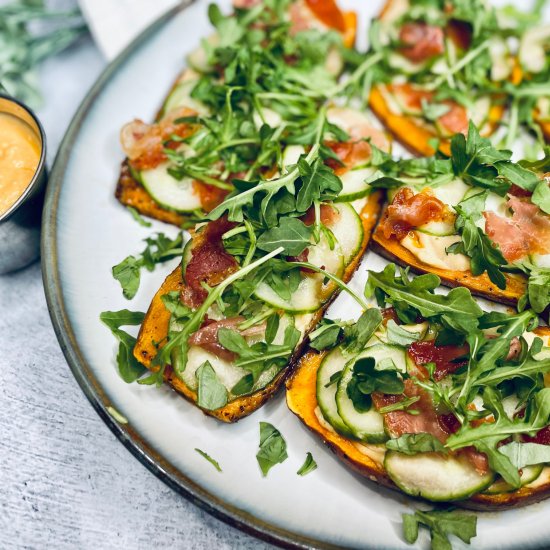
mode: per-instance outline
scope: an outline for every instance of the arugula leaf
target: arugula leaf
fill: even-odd
[[[298,212],[306,212],[312,205],[316,201],[322,199],[327,200],[335,198],[342,191],[342,183],[339,177],[334,174],[333,170],[324,164],[321,158],[317,158],[311,165],[302,158],[298,160],[298,167],[302,183],[297,195],[296,207]]]
[[[271,424],[267,422],[260,422],[260,439],[259,450],[256,457],[264,478],[267,475],[271,468],[278,464],[283,462],[288,458],[286,442],[280,432]]]
[[[531,410],[526,418],[510,420],[503,410],[499,393],[488,387],[483,392],[484,406],[493,413],[496,422],[490,423],[484,423],[474,429],[465,423],[460,430],[450,436],[445,445],[448,449],[455,450],[472,445],[487,455],[490,467],[502,476],[504,480],[514,487],[519,487],[520,481],[518,472],[508,457],[498,451],[497,445],[503,440],[515,434],[529,433],[537,431],[548,425],[550,418],[550,388],[542,388],[534,397]]]
[[[318,351],[334,348],[338,343],[342,334],[342,330],[345,325],[338,321],[323,318],[316,329],[309,335],[310,342],[309,343],[310,347]]]
[[[470,268],[473,275],[478,276],[486,271],[490,279],[500,289],[506,289],[506,279],[500,268],[507,263],[497,244],[493,243],[481,228],[477,227],[476,221],[481,218],[481,213],[485,205],[486,191],[467,198],[454,207],[459,214],[454,225],[461,236],[462,240],[446,249],[450,253],[467,255],[470,259]]]
[[[547,214],[550,214],[550,188],[548,183],[545,178],[537,183],[531,198],[531,203],[538,205],[541,210]]]
[[[419,333],[412,332],[400,326],[391,318],[386,325],[386,331],[389,342],[402,346],[408,346],[421,338]]]
[[[116,359],[119,374],[126,383],[132,383],[142,376],[147,370],[133,355],[133,350],[136,344],[136,338],[121,330],[120,326],[140,325],[146,315],[142,312],[135,312],[125,309],[118,311],[105,311],[100,314],[100,320],[108,327],[119,342],[119,346]]]
[[[184,241],[181,232],[176,238],[171,239],[160,232],[155,238],[151,237],[145,239],[147,246],[138,257],[131,255],[112,268],[113,277],[119,282],[122,288],[124,297],[128,299],[133,299],[139,289],[141,268],[146,268],[149,272],[154,270],[156,264],[164,262],[176,257],[182,254]]]
[[[195,451],[205,459],[212,464],[212,465],[218,472],[222,472],[222,469],[218,462],[205,452],[198,448],[195,448]]]
[[[368,412],[371,408],[372,404],[371,395],[374,392],[396,395],[402,394],[404,390],[404,383],[398,372],[390,369],[378,370],[375,359],[371,357],[365,357],[357,360],[353,367],[352,376],[346,387],[346,392],[353,404],[355,409],[359,412]]]
[[[135,208],[131,206],[127,206],[128,211],[130,212],[134,220],[140,225],[144,227],[151,227],[152,223],[144,219],[140,214]]]
[[[228,397],[226,388],[219,380],[212,366],[209,361],[205,361],[197,370],[195,375],[198,381],[197,398],[197,405],[206,410],[215,410],[225,406],[228,401]]]
[[[451,544],[449,540],[449,535],[454,535],[464,542],[469,544],[473,538],[477,535],[477,517],[472,514],[460,511],[448,510],[440,510],[424,511],[418,510],[413,514],[403,514],[403,519],[404,537],[407,543],[414,544],[418,538],[419,526],[424,526],[430,530],[432,550],[452,550]]]
[[[446,449],[440,441],[432,435],[428,433],[420,433],[416,434],[404,434],[398,438],[394,439],[389,439],[386,443],[386,449],[397,451],[409,455],[413,455],[418,453],[433,452],[446,452]]]
[[[545,268],[533,267],[530,269],[527,288],[527,295],[529,303],[535,312],[541,314],[550,304],[550,268]]]
[[[357,353],[363,350],[368,342],[372,337],[374,333],[382,322],[382,313],[376,308],[369,308],[360,316],[356,323],[344,327],[344,340],[343,349],[344,353]]]
[[[280,247],[283,247],[283,254],[289,256],[297,256],[303,252],[307,247],[311,246],[311,239],[313,232],[313,227],[305,225],[302,221],[294,217],[280,218],[278,225],[268,230],[261,234],[257,241],[257,246],[260,250],[264,250],[270,252]]]
[[[469,290],[463,287],[453,289],[446,295],[435,294],[434,290],[440,285],[440,278],[433,274],[426,274],[409,279],[407,270],[396,276],[396,264],[388,264],[382,272],[369,271],[369,276],[365,289],[365,296],[369,298],[376,294],[380,302],[392,304],[400,317],[405,317],[406,322],[411,322],[419,315],[427,319],[443,321],[447,326],[463,332],[468,332],[477,326],[477,320],[483,313],[477,302],[473,299]]]
[[[308,474],[318,468],[317,464],[313,458],[311,452],[307,452],[306,458],[303,464],[297,472],[298,475],[303,476]]]

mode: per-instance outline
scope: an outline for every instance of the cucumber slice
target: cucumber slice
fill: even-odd
[[[192,239],[189,239],[184,248],[182,255],[182,261],[181,266],[183,279],[185,280],[186,270],[188,264],[191,259],[192,255]]]
[[[370,357],[374,358],[376,363],[377,363],[385,359],[391,359],[400,373],[407,373],[407,354],[405,349],[401,346],[390,344],[377,344],[368,348],[360,354],[360,358]]]
[[[183,107],[187,107],[194,110],[200,114],[208,114],[209,110],[204,104],[192,98],[191,93],[199,79],[199,75],[190,69],[187,69],[169,95],[165,101],[162,109],[161,118],[171,111]]]
[[[465,183],[461,178],[457,178],[448,182],[431,188],[433,195],[447,206],[452,207],[456,205],[464,199],[466,195],[472,188]]]
[[[260,283],[255,291],[255,296],[259,299],[277,309],[282,309],[289,312],[301,313],[314,312],[321,306],[322,302],[321,294],[322,280],[320,276],[316,275],[308,275],[303,277],[297,289],[291,296],[289,300],[285,300],[280,296],[265,282]]]
[[[255,292],[256,297],[276,308],[291,312],[312,312],[317,310],[330,296],[334,292],[335,286],[332,282],[325,283],[323,274],[314,274],[304,274],[298,287],[287,300],[278,295],[273,288],[263,281],[259,284]],[[345,268],[344,255],[338,242],[335,243],[332,250],[325,234],[322,233],[319,243],[309,248],[308,262],[338,277],[342,276]]]
[[[387,451],[384,466],[389,476],[396,485],[407,494],[437,502],[445,502],[465,499],[488,488],[494,480],[494,474],[490,472],[481,476],[470,463],[453,456],[446,456],[435,453],[422,453],[415,455],[407,455],[393,451]]]
[[[192,179],[188,178],[177,180],[170,175],[167,171],[169,163],[163,163],[153,169],[147,170],[142,170],[139,174],[139,178],[144,187],[157,203],[166,208],[172,210],[179,212],[190,212],[201,208],[201,204],[199,195],[195,194],[192,183]]]
[[[354,361],[351,361],[346,365],[341,376],[336,393],[336,400],[337,412],[354,436],[361,441],[369,443],[382,443],[388,439],[384,429],[383,415],[372,408],[367,412],[362,413],[357,411],[347,393],[347,387],[352,378]]]
[[[364,168],[352,169],[340,176],[343,186],[343,188],[337,199],[338,202],[350,202],[368,195],[371,191],[371,186],[365,181],[372,176],[375,171],[372,167]]]
[[[201,44],[187,56],[187,61],[189,65],[199,72],[206,73],[212,71],[213,67],[208,62],[208,51],[217,47],[220,42],[220,37],[216,32],[201,41]]]
[[[339,245],[344,256],[344,261],[345,265],[349,264],[355,257],[362,246],[364,235],[363,225],[360,217],[356,210],[350,204],[344,203],[332,204],[338,211],[340,216],[337,222],[330,227]]]
[[[353,436],[353,433],[339,415],[336,403],[337,383],[332,383],[327,387],[332,375],[343,370],[347,360],[342,354],[339,348],[335,348],[324,358],[317,373],[317,401],[324,418],[337,432],[349,437]]]
[[[457,231],[455,229],[454,224],[444,221],[432,221],[417,228],[416,230],[425,234],[435,236],[448,236],[457,234]]]
[[[540,464],[538,465],[528,466],[523,469],[520,477],[521,487],[534,481],[539,477],[542,472],[544,465]],[[512,492],[518,489],[511,486],[501,478],[499,478],[483,493],[488,494],[496,494]]]
[[[410,60],[396,52],[393,52],[389,54],[387,61],[389,65],[394,69],[396,69],[408,75],[412,75],[420,72],[426,68],[428,64],[428,62],[415,63],[410,61]]]

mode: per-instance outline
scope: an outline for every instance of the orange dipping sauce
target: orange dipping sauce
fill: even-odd
[[[5,113],[0,113],[0,216],[9,210],[24,192],[31,182],[39,163],[41,154],[41,143],[39,138],[30,126],[15,116]]]

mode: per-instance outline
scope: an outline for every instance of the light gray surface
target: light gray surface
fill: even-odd
[[[84,549],[185,548],[225,548],[264,549],[268,546],[216,520],[175,493],[149,472],[120,444],[96,414],[73,378],[56,340],[46,307],[39,264],[35,264],[25,270],[0,278],[0,548],[80,548]],[[42,76],[45,104],[38,112],[48,135],[50,165],[66,127],[83,96],[104,66],[104,60],[88,38],[43,67]]]

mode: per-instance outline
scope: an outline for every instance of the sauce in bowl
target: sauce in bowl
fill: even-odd
[[[9,210],[21,196],[30,184],[39,164],[42,148],[40,138],[32,128],[21,119],[11,114],[0,112],[0,216]]]

